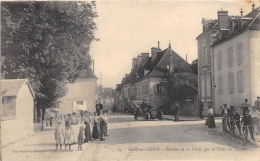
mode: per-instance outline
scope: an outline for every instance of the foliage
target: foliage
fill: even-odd
[[[28,78],[36,94],[35,102],[37,107],[43,109],[53,106],[56,100],[64,96],[67,90],[66,84],[74,82],[80,75],[81,69],[88,69],[91,64],[91,58],[89,54],[90,43],[96,39],[93,32],[97,29],[94,20],[97,16],[95,9],[96,6],[94,2],[47,2],[31,2],[2,2],[1,9],[1,37],[2,67],[2,74],[5,79]]]
[[[194,60],[193,60],[191,64],[191,68],[193,73],[197,75],[198,75],[198,59]]]
[[[175,73],[171,73],[166,76],[165,76],[167,81],[165,85],[165,90],[166,88],[165,94],[169,97],[170,103],[177,102],[182,102],[188,99],[192,96],[198,95],[197,94],[197,89],[198,85],[197,80],[197,75],[191,72],[179,72],[181,73],[173,72]]]

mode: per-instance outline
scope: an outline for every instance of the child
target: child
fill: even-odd
[[[105,112],[104,116],[106,124],[105,123],[105,128],[104,135],[105,137],[110,136],[107,134],[108,126],[107,127],[108,120],[108,116],[107,115],[108,111],[106,109]]]
[[[71,131],[69,126],[67,126],[65,130],[64,140],[65,146],[65,151],[67,147],[68,144],[69,146],[69,151],[73,151],[71,149],[71,143],[72,135],[72,131]]]
[[[82,145],[84,142],[84,137],[85,125],[84,124],[80,126],[80,128],[78,138],[78,152],[79,150],[84,151],[82,149]]]
[[[54,130],[54,134],[56,142],[56,151],[58,151],[58,146],[60,143],[60,151],[62,151],[62,142],[64,139],[64,133],[63,128],[59,125],[61,125],[61,121],[58,121],[58,122]]]

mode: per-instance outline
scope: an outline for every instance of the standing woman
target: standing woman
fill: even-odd
[[[208,119],[208,125],[207,123],[208,127],[209,128],[215,128],[216,127],[214,117],[214,111],[210,105],[209,104],[208,117],[209,121]]]
[[[72,113],[71,121],[71,125],[72,135],[72,139],[71,140],[72,144],[76,144],[78,140],[78,134],[79,130],[78,125],[77,125],[79,120],[78,120],[75,112]]]
[[[83,142],[87,142],[91,141],[91,136],[92,138],[91,134],[90,127],[90,122],[91,122],[90,118],[88,114],[88,111],[85,111],[84,114],[83,121],[85,125],[85,141]]]
[[[92,138],[96,139],[94,140],[99,139],[100,133],[100,127],[98,119],[97,112],[94,112],[94,122],[92,134]]]

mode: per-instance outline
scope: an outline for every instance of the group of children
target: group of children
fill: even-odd
[[[81,150],[82,152],[82,144],[83,146],[84,142],[88,142],[91,141],[91,138],[95,139],[93,140],[100,139],[100,141],[105,141],[104,137],[107,136],[107,123],[108,119],[107,115],[107,111],[103,110],[99,116],[95,111],[94,115],[96,115],[92,118],[90,118],[90,113],[86,111],[84,112],[84,116],[82,116],[81,121],[76,127],[78,128],[74,129],[73,129],[71,125],[73,125],[73,121],[70,116],[71,116],[71,114],[65,115],[64,118],[62,116],[58,118],[57,124],[54,130],[54,135],[56,142],[56,151],[58,151],[60,145],[60,151],[62,151],[62,146],[64,143],[65,147],[65,151],[67,151],[67,146],[69,147],[69,151],[73,151],[71,149],[71,145],[76,142],[71,140],[75,140],[75,134],[77,135],[78,151]],[[87,128],[86,124],[86,119],[89,124],[90,122],[92,126],[93,124],[93,130],[88,126]],[[76,112],[72,114],[76,116]],[[92,130],[92,136],[91,134],[90,130],[91,132]],[[86,133],[88,133],[89,131],[90,135]],[[83,139],[86,138],[88,139]]]

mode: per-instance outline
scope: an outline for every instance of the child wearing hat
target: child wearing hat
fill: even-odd
[[[61,125],[61,121],[59,120],[54,130],[54,134],[56,142],[56,151],[58,151],[58,147],[60,143],[60,151],[62,151],[62,145],[64,138],[64,131],[62,127],[59,125]]]

